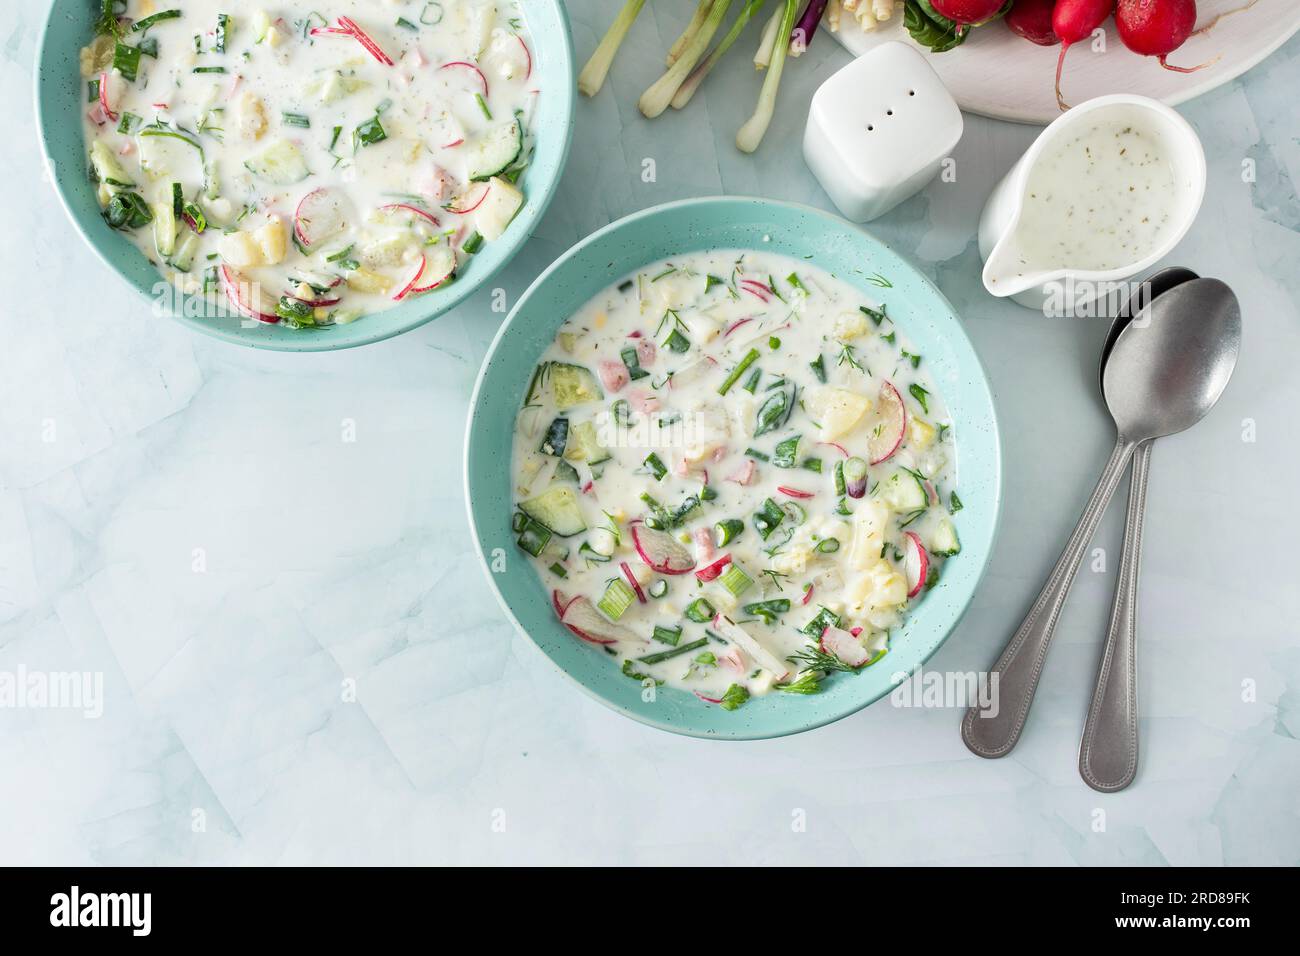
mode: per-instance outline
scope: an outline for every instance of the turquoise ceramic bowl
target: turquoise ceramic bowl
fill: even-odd
[[[350,324],[320,330],[298,331],[273,323],[244,328],[237,318],[195,318],[203,313],[199,303],[178,303],[170,316],[198,331],[235,344],[282,351],[326,351],[368,344],[411,330],[456,307],[507,264],[534,231],[556,191],[571,142],[575,95],[573,58],[567,15],[560,0],[534,0],[526,4],[526,20],[534,41],[534,76],[542,93],[537,107],[535,153],[520,182],[527,200],[505,234],[473,257],[451,286]],[[36,59],[35,104],[41,145],[60,200],[76,228],[103,261],[151,301],[160,276],[139,250],[104,224],[88,172],[81,122],[86,90],[78,68],[78,51],[90,41],[99,0],[53,0]]]
[[[492,344],[472,397],[467,433],[465,486],[472,531],[490,581],[510,619],[567,675],[598,700],[636,720],[681,734],[728,739],[766,738],[808,730],[851,714],[890,692],[895,674],[912,672],[942,645],[971,601],[991,554],[1000,503],[1001,459],[994,405],[983,369],[951,305],[922,274],[877,239],[836,217],[813,208],[756,199],[719,197],[671,203],[631,215],[600,230],[570,249],[535,281],[513,309]],[[642,700],[642,685],[625,677],[600,650],[574,638],[557,620],[539,577],[516,547],[510,525],[513,508],[510,467],[514,421],[537,360],[565,319],[613,280],[662,257],[715,248],[759,249],[811,260],[884,304],[908,337],[919,346],[954,419],[962,510],[954,517],[963,551],[945,564],[943,578],[892,635],[890,653],[877,664],[856,675],[835,675],[816,696],[769,694],[730,712],[704,703],[685,691],[661,687],[652,703]],[[893,285],[881,288],[868,279],[878,275]]]

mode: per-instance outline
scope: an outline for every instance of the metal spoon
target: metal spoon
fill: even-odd
[[[991,758],[1003,756],[1016,745],[1025,722],[1059,615],[1087,546],[1136,448],[1143,442],[1180,432],[1199,421],[1219,398],[1234,367],[1240,343],[1241,320],[1236,298],[1225,284],[1215,279],[1197,279],[1182,283],[1155,299],[1119,334],[1102,373],[1103,394],[1117,429],[1116,445],[1075,530],[1036,601],[992,669],[998,680],[997,709],[972,707],[963,719],[962,736],[968,747],[978,755]]]
[[[1135,778],[1138,756],[1138,718],[1135,656],[1137,595],[1146,492],[1153,441],[1141,443],[1134,455],[1124,536],[1109,623],[1096,684],[1079,750],[1079,771],[1086,784],[1102,792],[1113,792],[1126,788]],[[1192,270],[1174,267],[1149,276],[1111,324],[1099,364],[1099,380],[1104,374],[1106,363],[1120,333],[1132,322],[1134,316],[1158,296],[1183,283],[1199,278]]]

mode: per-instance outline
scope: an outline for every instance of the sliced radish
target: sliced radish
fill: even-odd
[[[526,81],[531,77],[532,67],[532,56],[527,44],[522,37],[516,34],[516,38],[519,44],[522,49],[526,59],[526,73],[524,79]]]
[[[696,571],[695,575],[700,583],[705,583],[715,580],[733,560],[729,554],[723,556],[707,566]],[[705,532],[707,535],[707,528]]]
[[[772,673],[779,681],[789,674],[789,667],[764,647],[744,629],[720,613],[713,619],[714,626],[720,636],[736,645],[753,659],[761,667]]]
[[[406,212],[425,220],[434,225],[438,225],[439,221],[437,217],[427,210],[423,209],[412,204],[399,202],[382,205],[378,208],[385,211],[397,211]]]
[[[832,447],[839,451],[844,458],[850,457],[848,450],[841,444],[831,441],[821,441],[816,444]]]
[[[591,643],[609,645],[621,641],[630,641],[639,644],[639,638],[632,632],[608,621],[588,598],[580,596],[571,601],[565,608],[561,620],[576,636]]]
[[[99,77],[98,95],[100,107],[109,120],[116,121],[120,118],[118,113],[113,110],[110,100],[110,84],[113,79],[113,75],[107,72],[102,72]],[[112,94],[119,93],[118,84],[112,83]]]
[[[643,604],[647,603],[646,597],[630,565],[625,560],[619,564],[621,570],[636,595],[639,602]]]
[[[814,497],[815,493],[800,490],[784,486],[778,486],[777,491],[789,497],[799,499],[808,499]]]
[[[726,337],[745,325],[753,321],[753,316],[740,319],[735,322],[726,329],[723,336]]]
[[[876,425],[872,428],[868,446],[870,464],[875,465],[884,462],[894,455],[902,443],[907,423],[906,409],[899,393],[892,383],[883,381],[880,389],[876,413]]]
[[[810,601],[814,592],[814,584],[808,584],[800,602],[803,605],[807,605]]]
[[[294,231],[300,243],[307,248],[341,233],[347,228],[348,218],[346,201],[335,189],[319,188],[306,194],[296,208],[294,219]]]
[[[823,631],[820,642],[821,648],[824,652],[830,654],[851,667],[861,667],[871,658],[871,654],[860,640],[848,631],[832,626]]]
[[[238,312],[245,317],[270,324],[278,323],[280,319],[266,305],[259,286],[248,282],[244,277],[229,266],[224,264],[219,268],[220,285],[227,298]]]
[[[738,283],[742,289],[766,303],[772,301],[772,293],[768,286],[756,280],[750,279],[741,279]]]
[[[650,567],[658,573],[674,575],[684,574],[694,569],[696,563],[690,552],[669,534],[638,523],[631,526],[631,533],[634,546],[641,559]]]
[[[457,215],[465,215],[476,210],[483,202],[490,190],[490,186],[485,183],[479,190],[458,197],[443,207],[448,211]]]
[[[657,346],[652,340],[646,339],[639,339],[635,346],[639,364],[643,367],[648,367],[653,365],[657,358]]]
[[[433,290],[455,279],[456,253],[447,245],[438,245],[430,249],[426,256],[425,268],[419,281],[424,284],[417,285],[410,290],[409,295],[419,295]]]
[[[650,414],[659,410],[661,406],[660,398],[641,389],[631,389],[628,394],[629,401],[636,410],[644,414]]]
[[[478,67],[471,63],[466,61],[452,61],[441,66],[438,70],[443,71],[454,69],[458,71],[467,71],[467,75],[472,74],[481,88],[482,95],[486,98],[489,94],[489,86],[486,77]]]
[[[692,691],[702,701],[713,704],[721,704],[723,699],[710,697],[698,691]]]
[[[566,609],[576,598],[568,598],[564,593],[557,589],[552,591],[552,604],[558,618],[562,620]]]
[[[426,265],[426,260],[422,253],[419,260],[415,268],[414,272],[410,278],[393,297],[393,301],[400,301],[410,294],[417,284],[424,272]]]
[[[716,553],[711,530],[707,527],[696,528],[692,535],[696,549],[697,561],[711,561]]]
[[[906,541],[904,547],[904,570],[909,589],[907,597],[911,598],[920,592],[928,576],[929,562],[928,554],[923,546],[919,537],[915,532],[905,532]]]
[[[394,62],[379,46],[371,37],[367,34],[350,18],[340,16],[337,23],[349,33],[378,61],[387,66],[393,66]]]

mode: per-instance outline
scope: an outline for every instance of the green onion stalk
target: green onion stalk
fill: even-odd
[[[626,0],[622,9],[581,71],[577,80],[578,89],[585,95],[589,97],[595,96],[602,87],[617,52],[644,4],[644,0]]]
[[[704,23],[712,0],[700,0],[688,25],[673,43],[665,58],[665,66],[670,67],[675,63],[691,39]]]
[[[799,0],[784,0],[784,7],[774,40],[771,62],[764,80],[755,112],[737,133],[736,144],[739,149],[748,153],[754,152],[760,144],[773,116],[777,93],[799,5]]]
[[[707,17],[662,77],[643,93],[638,105],[642,113],[649,118],[655,118],[667,109],[672,99],[700,59],[724,18],[733,0],[711,0]]]
[[[700,65],[696,67],[678,90],[671,102],[673,109],[681,109],[685,107],[716,64],[734,43],[755,13],[765,5],[766,0],[747,0],[737,19],[719,44]]]

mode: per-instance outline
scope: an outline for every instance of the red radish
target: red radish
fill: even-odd
[[[879,464],[889,459],[901,446],[907,425],[906,409],[900,394],[892,383],[883,381],[878,396],[876,415],[878,421],[873,429],[868,443],[869,461],[871,465]]]
[[[777,491],[789,497],[799,499],[808,499],[814,497],[816,493],[799,490],[785,486],[778,486]]]
[[[863,630],[862,626],[855,626],[849,629],[850,634],[856,638],[860,636]]]
[[[630,377],[626,366],[620,361],[605,359],[598,362],[598,375],[602,385],[607,392],[617,392],[629,382]]]
[[[974,25],[983,23],[996,15],[1005,4],[1005,0],[931,0],[934,10],[943,16],[961,25]]]
[[[1162,67],[1175,72],[1188,73],[1205,68],[1217,61],[1218,57],[1194,67],[1178,67],[1169,65],[1166,60],[1167,55],[1180,47],[1193,32],[1197,15],[1196,0],[1119,0],[1115,13],[1116,23],[1121,40],[1132,51],[1144,56],[1155,56]]]
[[[806,589],[800,602],[803,605],[807,605],[810,601],[814,592],[814,585],[809,584]]]
[[[567,608],[576,598],[570,599],[562,592],[555,588],[552,593],[552,604],[558,618],[563,619],[564,613]]]
[[[829,626],[822,632],[820,645],[823,652],[830,654],[849,666],[854,668],[863,666],[870,659],[871,655],[861,641],[850,632],[837,627]]]
[[[909,531],[905,533],[906,541],[904,547],[904,568],[909,589],[907,597],[911,598],[918,594],[924,585],[928,575],[929,563],[928,555],[917,534]]]
[[[294,219],[294,232],[303,247],[310,248],[315,244],[333,237],[347,228],[347,217],[344,201],[334,189],[318,188],[306,194],[296,208]]]
[[[725,555],[716,561],[696,571],[695,575],[700,582],[705,583],[715,580],[725,569],[732,562],[731,555]]]
[[[399,203],[382,204],[379,208],[386,211],[403,211],[423,219],[434,225],[439,225],[439,220],[431,212],[408,203]]]
[[[481,191],[468,197],[461,196],[444,206],[446,210],[458,215],[465,215],[476,210],[482,203],[490,190],[489,184],[483,184]]]
[[[816,443],[818,444],[832,447],[839,451],[842,456],[847,459],[850,456],[848,450],[842,445],[835,442],[824,441]]]
[[[422,254],[418,263],[412,276],[402,287],[397,294],[392,297],[394,301],[399,301],[406,297],[416,286],[423,273],[427,263],[425,258]]]
[[[1005,21],[1009,29],[1014,33],[1038,45],[1051,46],[1061,42],[1052,27],[1053,10],[1056,0],[1016,0],[1013,8],[1006,14]]]
[[[1063,111],[1070,109],[1061,95],[1061,77],[1066,53],[1072,44],[1090,37],[1093,31],[1102,24],[1115,8],[1115,0],[1057,0],[1052,17],[1052,29],[1061,40],[1061,49],[1058,61],[1055,90],[1059,108]]]
[[[647,600],[643,591],[630,565],[625,561],[620,562],[620,569],[629,583],[637,597],[639,603],[646,604]]]
[[[588,598],[580,596],[573,599],[564,609],[562,623],[581,639],[595,644],[606,645],[613,644],[621,640],[639,643],[639,638],[628,630],[610,622],[600,613]]]
[[[110,83],[112,79],[112,75],[106,71],[99,75],[98,95],[100,107],[109,120],[117,121],[120,117],[112,108],[110,104]],[[117,84],[113,83],[113,92],[117,92]]]
[[[426,284],[414,286],[409,291],[408,295],[418,295],[428,292],[445,284],[455,278],[456,257],[454,251],[446,245],[439,245],[432,248],[426,256],[425,268],[420,280],[429,280]]]
[[[771,301],[773,296],[768,286],[758,280],[748,279],[740,279],[739,284],[744,291],[748,292],[766,303]]]
[[[259,286],[253,284],[229,266],[223,264],[219,270],[220,285],[227,298],[239,314],[269,324],[279,323],[279,318],[265,303]]]
[[[636,410],[644,414],[650,414],[659,410],[661,406],[660,399],[642,389],[633,389],[628,394],[629,401]]]
[[[738,673],[746,673],[747,667],[743,655],[739,648],[733,645],[726,652],[718,654],[717,658],[720,664]]]
[[[531,77],[532,67],[532,58],[531,53],[526,43],[521,36],[515,35],[525,55],[527,64],[526,73],[524,77],[525,81]]]
[[[650,567],[658,573],[673,575],[678,575],[687,573],[695,568],[696,563],[689,551],[669,534],[647,527],[643,524],[638,523],[631,526],[631,534],[634,546],[641,559]]]
[[[710,697],[698,691],[692,691],[702,701],[712,704],[721,704],[723,699]]]
[[[733,332],[745,325],[753,321],[753,317],[746,317],[738,320],[727,328],[724,333],[724,337],[728,336]]]
[[[377,43],[348,17],[338,17],[338,24],[355,37],[362,46],[378,61],[387,66],[394,66],[394,61],[379,47]]]
[[[482,88],[482,95],[486,98],[489,94],[489,89],[488,82],[485,76],[479,68],[473,64],[466,61],[453,61],[443,65],[439,70],[444,71],[450,69],[462,70],[471,72]]]

